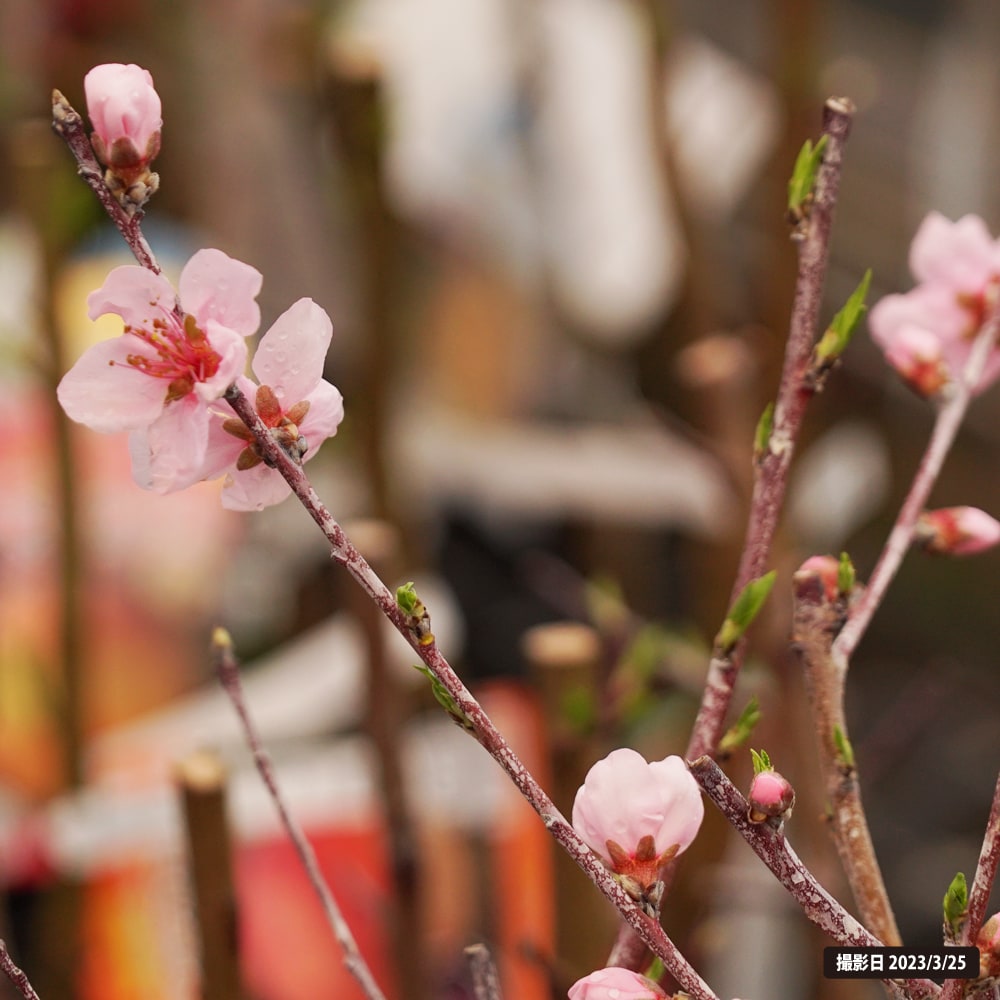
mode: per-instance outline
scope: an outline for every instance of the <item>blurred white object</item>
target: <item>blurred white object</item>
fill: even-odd
[[[402,491],[410,503],[434,507],[453,501],[470,503],[477,510],[533,519],[576,518],[673,529],[704,537],[724,538],[738,521],[738,503],[731,486],[713,457],[648,418],[635,417],[616,424],[546,424],[511,421],[478,421],[463,414],[427,407],[418,421],[409,420],[405,430],[388,437],[396,450],[392,462]]]
[[[693,210],[716,220],[730,213],[760,168],[777,135],[781,117],[774,88],[705,42],[685,39],[667,52],[667,80],[656,82],[657,64],[640,8],[631,0],[549,0],[539,5],[512,5],[506,0],[360,0],[336,21],[331,49],[341,64],[352,47],[382,73],[390,114],[387,154],[389,188],[398,205],[416,219],[460,226],[492,243],[514,270],[527,275],[547,274],[562,308],[591,338],[627,347],[670,308],[680,288],[686,254],[673,199],[689,199]],[[669,191],[666,168],[658,152],[654,124],[660,110],[666,116],[680,192]]]
[[[734,211],[779,139],[782,124],[779,100],[771,84],[720,50],[704,41],[687,35],[671,47],[667,65],[665,97],[668,131],[679,194],[692,212],[716,220],[723,219]]]
[[[794,468],[788,504],[788,517],[801,543],[816,553],[839,550],[849,535],[878,511],[885,499],[890,479],[890,458],[888,446],[880,431],[868,423],[851,420],[836,425],[806,450]]]

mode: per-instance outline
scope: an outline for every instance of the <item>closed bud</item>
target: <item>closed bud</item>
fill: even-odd
[[[658,984],[636,972],[623,968],[612,966],[600,969],[577,981],[568,991],[569,1000],[663,1000],[668,996]]]
[[[929,552],[950,555],[969,555],[979,553],[996,545],[1000,540],[1000,522],[978,508],[966,506],[960,506],[924,512],[920,517],[915,532],[915,540]]]
[[[748,796],[748,819],[754,823],[762,823],[770,819],[784,820],[790,817],[795,800],[795,794],[790,782],[779,773],[772,770],[764,770],[754,776]]]
[[[93,67],[86,76],[84,83],[88,112],[93,128],[91,142],[97,159],[106,167],[105,180],[107,186],[126,210],[136,212],[158,188],[158,176],[150,171],[149,165],[159,152],[162,126],[161,102],[148,71],[134,64],[109,63]]]

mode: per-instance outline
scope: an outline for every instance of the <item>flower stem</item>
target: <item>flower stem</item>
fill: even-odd
[[[972,388],[977,384],[1000,331],[1000,305],[992,310],[979,332],[962,375],[951,386],[950,395],[939,410],[928,444],[909,491],[864,592],[833,644],[833,654],[844,670],[871,621],[912,542],[915,528],[972,399]]]
[[[350,541],[343,530],[319,498],[302,469],[274,442],[249,399],[233,384],[224,396],[252,433],[265,459],[282,475],[330,543],[332,557],[346,569],[449,693],[458,712],[469,723],[469,731],[500,765],[543,822],[554,838],[617,909],[694,1000],[718,1000],[654,919],[646,916],[579,836],[511,748],[487,714],[449,664],[429,632],[419,632],[397,603],[395,598]]]
[[[263,782],[278,811],[282,824],[293,844],[309,880],[320,900],[328,923],[343,951],[345,965],[358,982],[368,1000],[385,1000],[384,995],[375,981],[370,969],[361,955],[356,942],[322,873],[314,851],[303,831],[289,811],[278,785],[270,757],[262,745],[255,725],[250,716],[243,693],[238,662],[235,656],[230,638],[224,629],[216,629],[212,644],[216,669],[223,688],[237,712],[256,766]]]
[[[814,201],[799,236],[798,272],[783,369],[780,381],[769,442],[759,460],[748,517],[745,541],[730,599],[731,604],[748,583],[765,573],[786,489],[790,464],[808,403],[817,390],[806,377],[816,337],[826,271],[833,214],[838,196],[843,155],[854,111],[853,103],[843,98],[829,98],[824,106],[823,133],[828,137],[823,161],[816,178]],[[736,680],[743,660],[745,641],[739,642],[727,655],[713,657],[699,710],[685,756],[690,759],[714,753],[721,736]]]

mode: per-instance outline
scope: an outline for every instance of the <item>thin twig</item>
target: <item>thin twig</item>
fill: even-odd
[[[998,776],[990,812],[975,875],[969,893],[966,918],[958,944],[965,946],[973,945],[986,918],[986,908],[991,894],[1000,860],[1000,776]],[[946,980],[943,986],[941,1000],[960,1000],[966,985],[965,980]]]
[[[0,939],[0,967],[25,1000],[39,1000],[38,996],[24,972],[11,959],[4,941]]]
[[[503,1000],[498,972],[489,950],[485,944],[479,943],[465,948],[464,952],[472,977],[475,1000]]]
[[[866,926],[887,945],[899,945],[901,940],[878,862],[862,803],[859,779],[850,743],[844,707],[845,672],[831,656],[831,641],[843,623],[845,612],[844,599],[828,600],[820,575],[803,571],[794,578],[793,645],[800,657],[805,685],[815,725],[827,799],[829,803],[831,832],[854,897]]]
[[[775,408],[769,444],[759,461],[751,500],[744,545],[731,596],[732,602],[748,583],[765,573],[786,489],[789,468],[807,404],[817,390],[806,377],[817,333],[827,264],[833,214],[838,195],[844,148],[849,134],[854,107],[846,98],[829,98],[824,107],[823,133],[828,140],[815,185],[814,199],[799,242],[798,273],[785,357]],[[723,731],[732,694],[743,659],[745,643],[739,642],[729,655],[713,657],[701,703],[686,753],[688,759],[714,753]]]
[[[826,890],[798,857],[781,832],[764,823],[757,824],[749,822],[747,801],[713,760],[706,755],[690,764],[691,773],[705,793],[802,908],[807,918],[826,933],[838,944],[845,946],[881,946],[886,944],[873,935]],[[901,986],[912,1000],[937,997],[941,989],[934,983],[924,979],[885,980],[887,985],[898,990]]]
[[[846,623],[833,644],[833,655],[845,669],[871,621],[912,542],[915,527],[957,434],[973,396],[973,388],[979,381],[990,353],[995,347],[1000,329],[1000,304],[991,311],[975,340],[963,373],[950,385],[950,394],[938,412],[928,445],[898,516],[861,598],[853,608]]]
[[[213,654],[217,672],[224,690],[236,709],[257,769],[278,812],[283,826],[292,842],[310,882],[320,900],[328,923],[343,951],[345,967],[355,977],[368,1000],[386,1000],[359,950],[357,944],[321,871],[314,851],[303,831],[289,811],[279,788],[269,755],[263,748],[255,725],[250,717],[242,689],[239,667],[229,635],[224,629],[216,629],[212,641]]]

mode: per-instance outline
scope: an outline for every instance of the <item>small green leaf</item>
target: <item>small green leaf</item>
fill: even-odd
[[[733,603],[723,624],[715,640],[715,645],[723,655],[728,654],[742,637],[761,609],[773,586],[776,576],[776,571],[772,571],[750,582],[746,585]]]
[[[422,611],[422,603],[416,593],[414,583],[411,581],[397,588],[396,593],[396,603],[405,614],[409,616],[416,616],[420,614],[420,608]]]
[[[643,975],[654,983],[658,983],[663,977],[667,971],[662,959],[655,955],[650,965]]]
[[[867,310],[865,299],[869,289],[872,272],[868,269],[858,286],[835,316],[815,347],[814,356],[819,364],[829,365],[841,355],[848,345],[859,322]]]
[[[759,461],[768,450],[772,431],[775,405],[772,400],[765,408],[757,424],[754,437],[753,457],[755,462]]]
[[[834,743],[837,749],[838,755],[843,765],[848,768],[853,769],[855,765],[854,751],[848,739],[840,726],[835,726],[833,734]]]
[[[734,724],[729,728],[720,741],[718,747],[719,756],[726,756],[747,741],[762,715],[757,697],[753,695]]]
[[[968,895],[966,879],[964,873],[958,872],[952,881],[943,899],[943,918],[946,931],[954,941],[959,938],[961,925],[967,917]]]
[[[452,719],[456,723],[468,732],[474,732],[474,727],[470,719],[458,705],[448,690],[426,665],[420,664],[413,664],[414,668],[424,674],[429,680],[434,697]]]
[[[814,146],[810,139],[805,141],[797,157],[788,187],[788,208],[793,217],[797,218],[801,215],[805,202],[812,193],[818,169],[828,140],[824,134]]]
[[[847,552],[841,552],[839,562],[837,583],[839,595],[847,595],[851,594],[855,587],[856,581],[856,574],[854,566]]]
[[[764,750],[757,751],[750,749],[754,771],[754,775],[773,770],[768,753]]]

